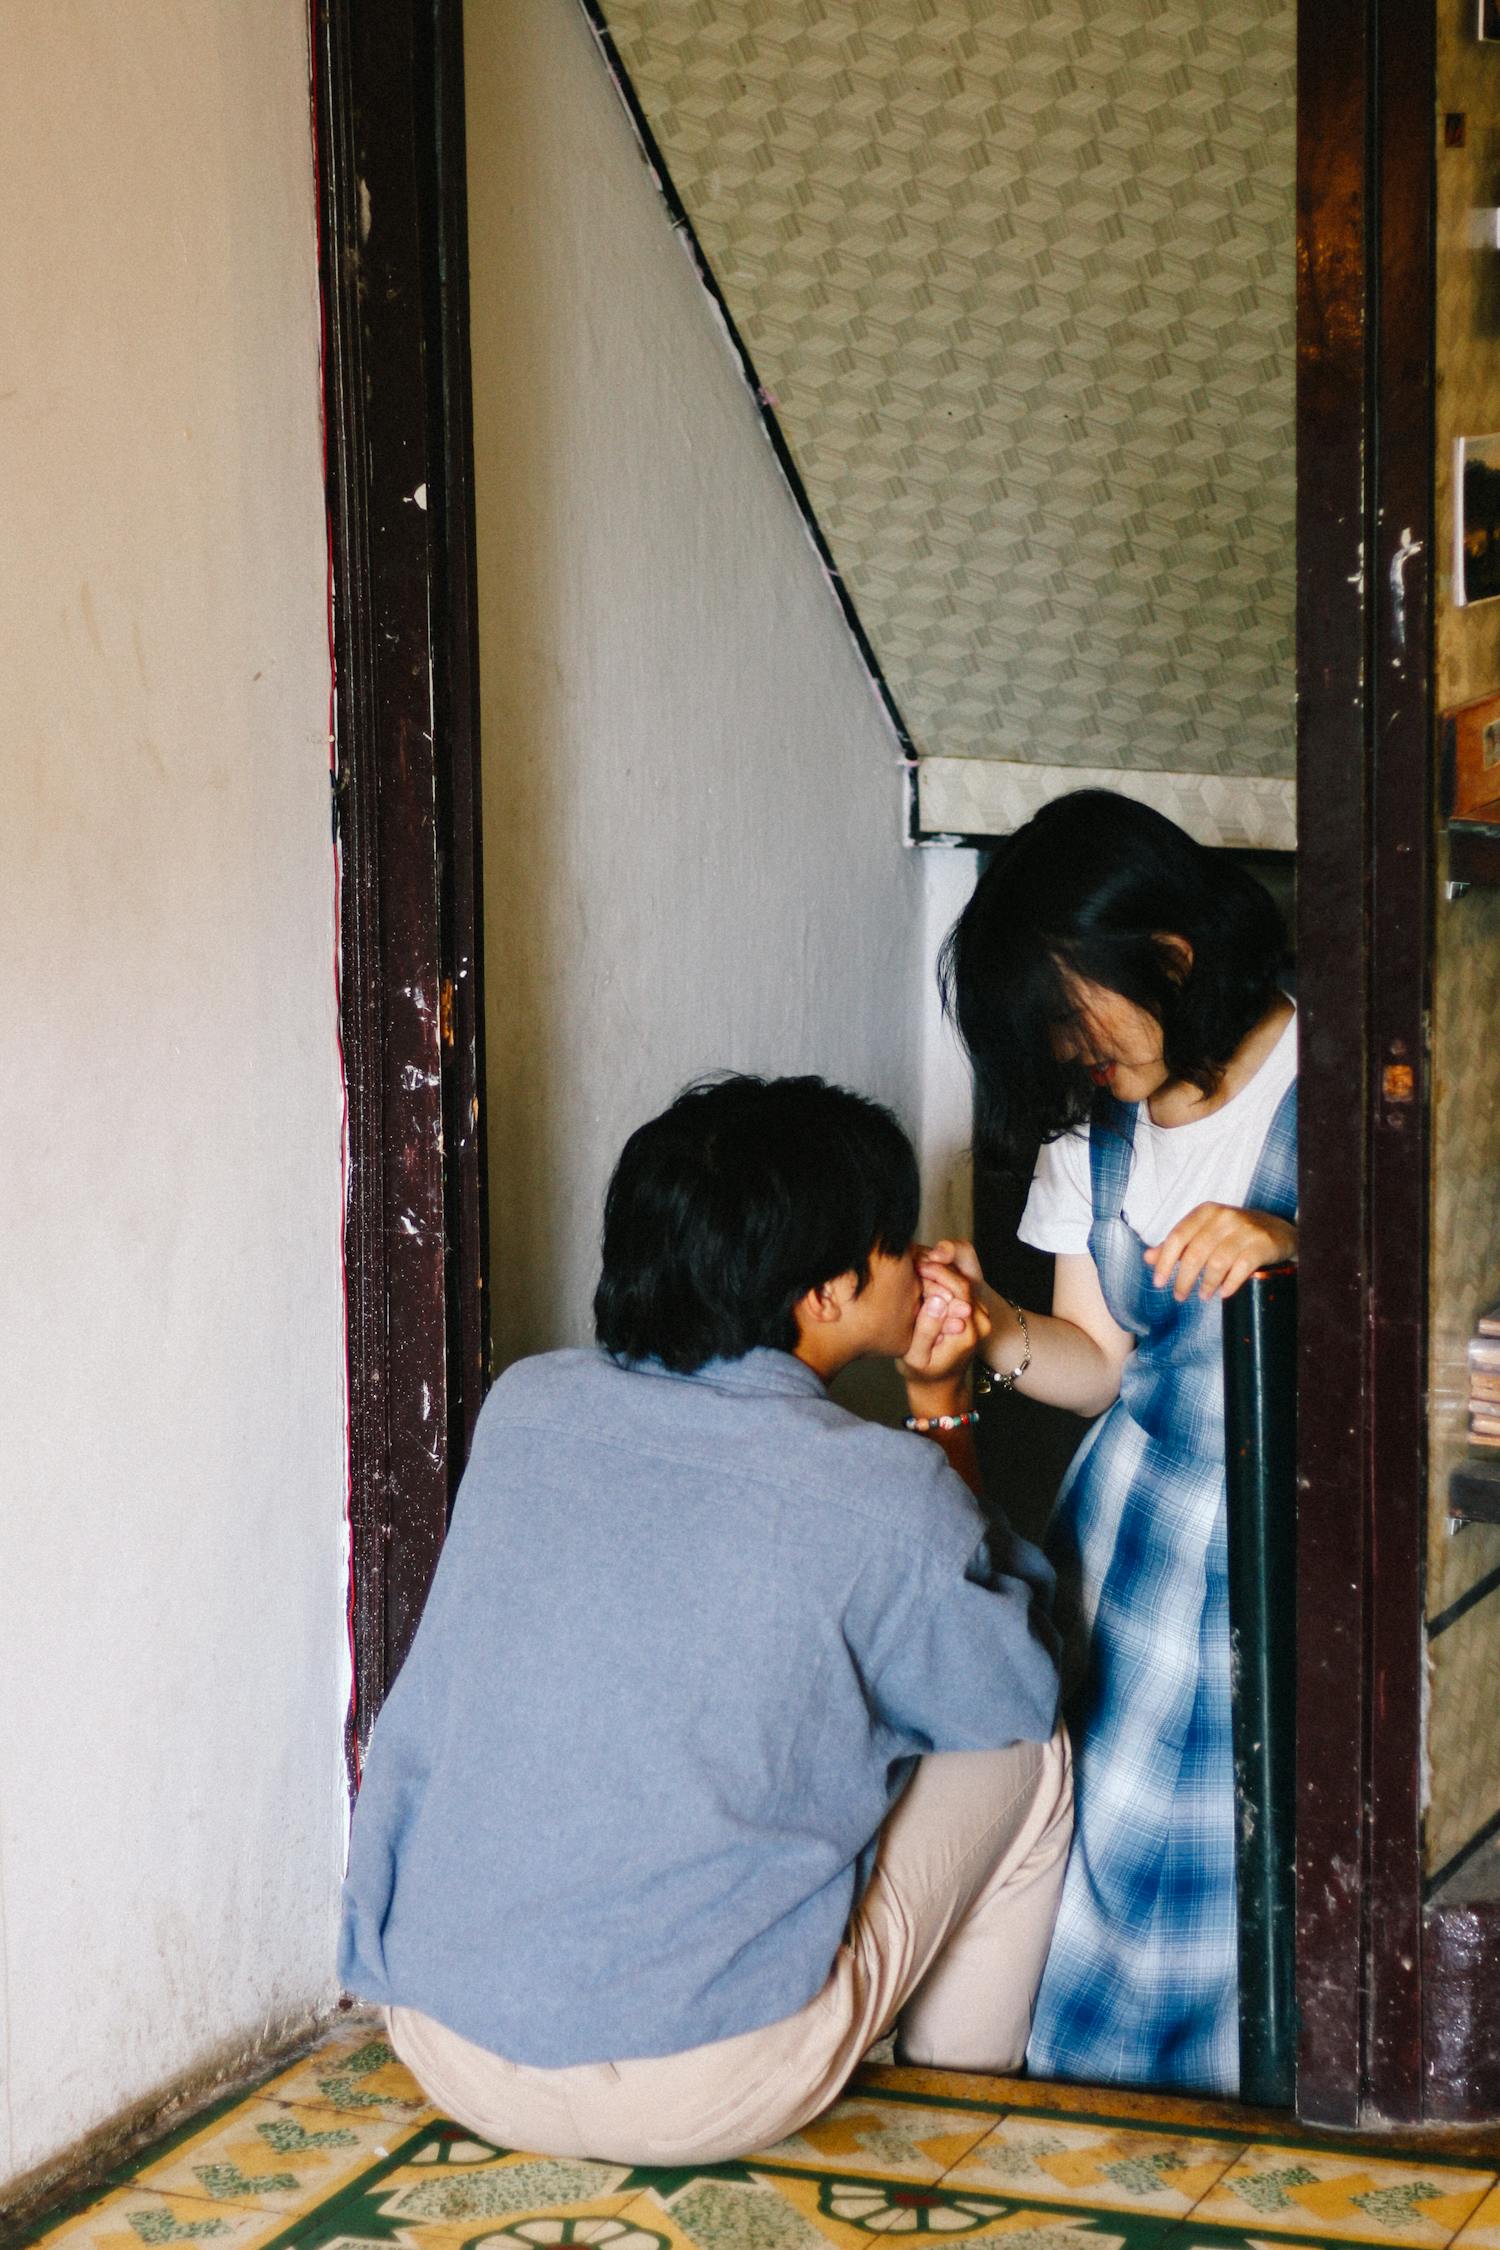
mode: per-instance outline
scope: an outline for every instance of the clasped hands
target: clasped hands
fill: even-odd
[[[948,1411],[963,1402],[945,1394],[955,1390],[991,1327],[989,1315],[977,1292],[983,1288],[977,1262],[969,1245],[943,1242],[931,1247],[917,1244],[913,1253],[923,1292],[910,1343],[896,1366],[917,1406],[916,1392],[923,1394],[919,1410]],[[956,1253],[968,1248],[974,1267],[973,1279],[953,1262]]]

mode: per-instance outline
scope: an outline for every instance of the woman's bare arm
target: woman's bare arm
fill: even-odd
[[[1056,1258],[1051,1314],[1026,1311],[1032,1359],[1014,1386],[1019,1394],[1093,1418],[1118,1398],[1122,1368],[1136,1340],[1130,1332],[1119,1327],[1108,1310],[1091,1256],[1084,1252]],[[990,1332],[981,1345],[982,1356],[992,1371],[1003,1375],[1019,1363],[1026,1348],[1013,1306],[985,1283],[973,1245],[951,1241],[934,1245],[930,1257],[964,1275],[989,1318]]]

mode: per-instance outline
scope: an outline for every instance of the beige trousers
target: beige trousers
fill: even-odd
[[[671,2056],[551,2069],[511,2065],[412,2009],[386,2012],[392,2045],[435,2104],[488,2142],[542,2153],[650,2164],[718,2161],[768,2146],[806,2123],[834,2100],[871,2044],[898,2023],[902,2059],[939,2068],[1004,2072],[1022,2063],[1071,1834],[1071,1762],[1062,1729],[1046,1745],[1021,1744],[1002,1751],[933,1754],[921,1760],[881,1833],[875,1868],[824,1986],[800,2011],[767,2027]]]

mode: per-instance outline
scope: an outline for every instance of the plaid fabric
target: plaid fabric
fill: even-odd
[[[1121,1208],[1134,1145],[1135,1108],[1106,1101],[1090,1128],[1093,1216],[1090,1246],[1112,1316],[1138,1337],[1115,1407],[1090,1431],[1066,1476],[1048,1536],[1075,1673],[1067,1697],[1076,1757],[1077,1826],[1056,1929],[1037,2003],[1027,2063],[1035,2076],[1235,2092],[1238,2080],[1235,1842],[1225,1511],[1221,1306],[1157,1290]],[[1279,1105],[1261,1152],[1246,1204],[1290,1218],[1296,1211],[1296,1087]]]

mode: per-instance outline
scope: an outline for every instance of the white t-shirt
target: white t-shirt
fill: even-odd
[[[1133,1160],[1124,1203],[1125,1217],[1147,1246],[1159,1243],[1175,1223],[1201,1202],[1244,1204],[1271,1119],[1297,1071],[1297,1029],[1295,1012],[1252,1080],[1220,1108],[1199,1120],[1167,1128],[1152,1123],[1144,1103],[1137,1111]],[[1058,1256],[1086,1252],[1093,1213],[1088,1130],[1085,1125],[1043,1146],[1018,1231],[1021,1241]]]

